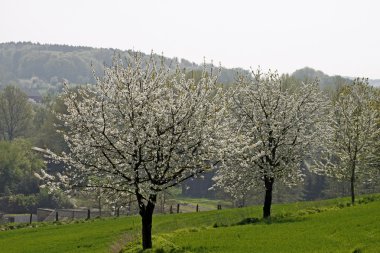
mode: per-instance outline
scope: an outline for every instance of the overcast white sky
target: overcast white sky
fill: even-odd
[[[320,0],[316,1],[298,0],[283,1],[279,0],[218,0],[109,0],[105,1],[91,0],[0,0],[0,42],[21,41],[75,45],[138,50],[149,53],[152,49],[158,53],[163,52],[165,56],[183,58],[199,63],[203,61],[203,57],[227,67],[255,67],[259,65],[264,69],[277,69],[282,73],[290,73],[297,69],[308,66],[321,70],[330,75],[338,74],[346,76],[363,76],[375,79],[380,77],[380,0]]]

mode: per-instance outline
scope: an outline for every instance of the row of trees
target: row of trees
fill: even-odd
[[[270,218],[273,184],[278,181],[291,185],[303,179],[306,169],[331,175],[342,175],[346,171],[336,168],[347,168],[355,179],[363,170],[373,175],[378,171],[374,149],[379,142],[379,117],[378,94],[364,79],[359,79],[351,86],[343,87],[332,102],[319,88],[317,82],[298,84],[273,72],[265,73],[257,72],[239,77],[233,88],[225,89],[217,83],[217,72],[205,71],[195,80],[179,70],[171,71],[162,64],[158,64],[153,56],[145,62],[139,54],[135,54],[127,65],[116,59],[112,67],[106,68],[104,77],[98,78],[95,86],[85,86],[75,90],[66,88],[63,99],[68,112],[58,114],[58,118],[63,122],[64,138],[70,152],[58,154],[48,150],[52,158],[65,163],[67,167],[64,173],[53,176],[43,172],[40,176],[50,188],[65,188],[70,190],[74,188],[101,189],[110,198],[119,199],[129,195],[136,196],[142,220],[142,243],[144,249],[152,247],[151,234],[152,216],[159,193],[203,172],[217,168],[216,184],[237,197],[249,188],[265,187],[264,218]],[[357,140],[357,146],[353,147],[353,140]],[[360,96],[364,90],[368,96]],[[354,122],[351,130],[349,122]],[[352,180],[352,190],[356,180]]]
[[[262,74],[253,72],[253,78],[248,78],[241,77],[230,95],[230,116],[239,138],[244,141],[238,140],[226,161],[215,177],[216,185],[228,192],[237,199],[243,198],[254,187],[265,187],[265,198],[263,212],[263,217],[269,217],[272,198],[273,185],[275,181],[291,186],[304,179],[308,171],[323,175],[328,175],[343,181],[349,181],[351,185],[352,204],[355,202],[355,183],[357,179],[361,182],[375,180],[379,175],[379,157],[378,153],[380,132],[379,127],[379,91],[368,85],[368,81],[364,79],[356,79],[352,85],[342,86],[330,98],[319,89],[317,82],[307,84],[295,85],[280,77],[275,73]]]
[[[41,206],[54,208],[59,207],[68,207],[72,206],[68,199],[58,192],[49,195],[47,191],[39,188],[39,181],[33,174],[47,167],[41,156],[31,149],[36,145],[43,147],[47,145],[53,147],[57,151],[63,151],[64,145],[59,141],[64,139],[56,133],[53,124],[55,117],[50,111],[50,107],[59,108],[59,100],[49,105],[49,101],[44,105],[33,102],[25,93],[15,86],[8,86],[0,91],[0,211],[5,212],[35,212],[37,207]]]

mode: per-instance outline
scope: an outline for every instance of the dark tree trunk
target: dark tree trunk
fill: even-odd
[[[101,196],[99,191],[98,202],[99,214],[100,218],[102,215],[102,211],[101,200]]]
[[[139,201],[139,196],[137,196],[139,204],[139,213],[142,218],[142,246],[144,250],[147,249],[152,248],[152,235],[151,237],[152,231],[152,220],[153,212],[155,207],[156,199],[156,195],[151,195],[147,204],[143,203],[141,197]]]
[[[271,212],[272,196],[272,192],[273,188],[274,178],[266,177],[265,175],[264,179],[265,187],[265,197],[263,211],[263,218],[268,219],[266,218],[270,218]]]
[[[355,181],[355,165],[352,169],[350,184],[351,182],[351,199],[353,205],[355,202],[355,185],[354,187]]]
[[[9,130],[8,133],[9,142],[10,140],[11,142],[14,138],[13,130]]]

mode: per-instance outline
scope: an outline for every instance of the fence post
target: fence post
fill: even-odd
[[[199,207],[197,203],[196,208],[196,212],[199,212]]]
[[[30,219],[29,224],[33,223],[32,222],[32,218],[33,216],[32,215],[34,214],[30,213]]]
[[[90,212],[91,212],[89,208],[87,211],[87,220],[89,220],[91,215]]]
[[[58,221],[59,220],[58,211],[56,211],[55,217],[55,221]]]
[[[179,213],[180,209],[180,204],[178,202],[177,207],[177,213]]]
[[[171,204],[170,206],[170,211],[169,211],[171,215],[173,213],[173,209]]]

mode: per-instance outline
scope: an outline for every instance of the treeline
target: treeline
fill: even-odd
[[[42,44],[26,42],[11,42],[9,43],[0,43],[0,88],[3,88],[9,84],[14,84],[21,88],[27,93],[31,91],[38,92],[42,95],[61,93],[63,86],[63,82],[67,81],[72,84],[94,83],[94,70],[97,77],[103,74],[104,66],[110,66],[115,55],[119,55],[128,59],[132,57],[132,51],[124,51],[116,49],[96,48],[76,46]],[[290,74],[297,79],[307,81],[319,78],[321,87],[330,87],[342,84],[348,82],[352,82],[350,79],[339,76],[329,76],[320,71],[307,67]],[[186,71],[202,70],[202,64],[197,64],[184,59],[178,59],[163,57],[157,54],[156,57],[161,57],[165,65],[175,69],[178,63],[180,69],[186,69]],[[248,72],[239,68],[234,69],[222,68],[219,77],[219,82],[226,84],[230,84],[234,83],[237,73]],[[379,85],[380,80],[369,80],[370,84]],[[212,67],[209,63],[207,67]],[[146,57],[150,56],[142,54]]]
[[[46,147],[59,151],[63,151],[65,147],[62,136],[56,132],[54,124],[56,119],[52,112],[57,111],[63,108],[63,104],[56,99],[45,98],[44,103],[37,103],[29,99],[25,93],[15,86],[8,86],[0,92],[0,212],[22,213],[23,212],[35,212],[37,207],[48,207],[52,208],[65,207],[71,207],[72,205],[67,197],[60,192],[50,192],[46,189],[40,188],[39,181],[34,174],[40,171],[48,166],[54,168],[54,164],[49,165],[45,163],[43,156],[32,150],[33,146]]]
[[[61,96],[45,96],[40,104],[33,101],[22,90],[15,86],[8,86],[0,92],[0,198],[0,211],[27,211],[32,207],[34,211],[38,206],[53,207],[71,206],[70,202],[60,193],[49,194],[46,190],[38,188],[39,183],[34,174],[49,165],[49,170],[62,170],[63,166],[52,163],[44,164],[42,155],[32,151],[32,147],[47,148],[58,153],[68,150],[62,134],[57,132],[57,127],[63,126],[54,113],[64,113],[66,109]],[[275,186],[273,202],[282,202],[323,199],[349,195],[351,186],[346,182],[341,182],[333,178],[305,171],[305,180],[295,188],[290,188],[280,183]],[[221,189],[210,189],[213,184],[212,178],[215,172],[209,172],[202,178],[188,180],[182,184],[182,195],[190,197],[201,197],[236,200]],[[235,202],[237,206],[262,203],[262,193],[256,189],[247,193],[244,197]],[[373,182],[358,185],[358,193],[364,193],[379,192],[380,186]],[[350,84],[348,79],[345,83],[339,78],[333,78],[332,86],[326,87],[332,98],[336,92],[335,88],[330,88]],[[300,84],[302,79],[307,80],[315,77],[311,75],[309,70],[309,76],[304,75],[298,79],[293,76],[284,75],[282,78],[288,82]],[[198,78],[199,72],[194,72],[186,74]]]
[[[300,169],[304,175],[303,180],[296,185],[291,187],[279,182],[273,187],[273,201],[276,203],[283,203],[306,200],[309,201],[347,196],[351,194],[351,188],[349,180],[340,178],[324,175],[308,170],[307,163],[302,163]],[[260,187],[245,191],[240,194],[239,198],[222,191],[223,187],[219,188],[213,186],[214,183],[212,179],[215,175],[216,170],[205,174],[203,178],[189,179],[183,184],[182,191],[185,196],[201,198],[203,197],[214,198],[226,198],[234,201],[236,206],[250,205],[263,203],[263,195],[264,189]],[[323,91],[323,93],[327,94],[332,104],[337,103],[338,99],[345,96],[351,92],[349,87],[354,87],[354,81],[337,76],[331,78],[322,72],[313,70],[307,67],[303,70],[296,71],[293,75],[283,75],[281,78],[284,84],[291,84],[297,87],[301,87],[303,81],[307,82],[311,82],[316,79],[323,80],[323,84],[330,83],[327,86],[320,83],[320,87]],[[357,184],[357,193],[362,194],[374,193],[380,191],[379,179],[377,176],[373,178],[369,176]],[[376,87],[373,91],[374,98],[373,105],[379,111],[379,103],[374,101],[379,101],[380,90]],[[359,105],[357,110],[363,110]],[[349,120],[356,122],[355,118]],[[378,150],[380,145],[376,145]],[[367,83],[365,78],[363,82]]]
[[[24,89],[31,89],[36,90],[43,94],[50,93],[59,93],[62,88],[62,83],[65,81],[74,84],[94,83],[94,79],[93,70],[96,76],[102,75],[105,66],[110,66],[115,55],[119,55],[123,58],[130,59],[132,52],[115,49],[96,48],[61,45],[38,44],[27,42],[9,43],[0,43],[0,86],[4,87],[10,83],[16,84]],[[174,69],[178,64],[180,68],[188,71],[195,70],[201,70],[203,66],[184,59],[174,59],[155,55],[163,61],[165,65]],[[219,81],[226,84],[233,83],[236,73],[243,69],[231,69],[221,68]],[[149,55],[143,55],[148,58]]]

